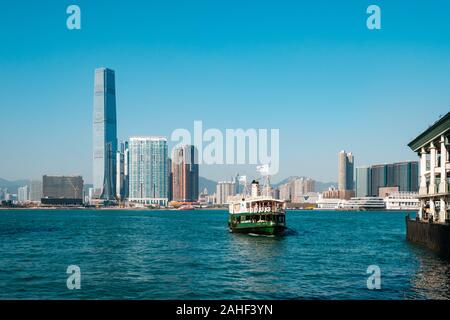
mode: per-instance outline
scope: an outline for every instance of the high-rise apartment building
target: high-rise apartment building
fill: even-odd
[[[172,157],[172,195],[174,201],[197,201],[199,193],[199,170],[197,150],[193,145],[185,145],[174,149]]]
[[[219,181],[216,187],[216,203],[219,204],[228,204],[228,197],[236,195],[235,190],[235,182],[233,181]]]
[[[300,203],[303,196],[309,193],[315,192],[315,182],[313,179],[306,177],[296,177],[291,180],[283,185],[279,186],[279,198],[286,201],[290,201],[294,203]]]
[[[43,197],[42,181],[36,180],[31,180],[30,183],[29,197],[31,202],[40,202],[42,197]]]
[[[116,106],[115,75],[113,70],[105,68],[99,68],[95,70],[94,89],[93,134],[93,181],[95,197],[102,199],[109,200],[115,199],[116,193],[116,171],[117,135]]]
[[[128,190],[129,182],[128,184],[129,164],[129,151],[128,142],[122,142],[119,149],[116,154],[116,198],[119,200],[124,200],[128,195]]]
[[[28,186],[23,186],[18,188],[18,202],[20,203],[24,203],[29,201],[29,190]]]
[[[159,205],[166,206],[168,201],[168,170],[167,166],[168,162],[167,139],[164,137],[130,137],[129,142],[129,201],[136,202],[146,205]]]
[[[340,151],[338,158],[338,190],[354,190],[354,158],[352,153],[348,153],[344,151]]]

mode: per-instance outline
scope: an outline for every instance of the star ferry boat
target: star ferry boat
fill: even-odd
[[[253,181],[251,195],[250,197],[240,196],[229,202],[229,217],[228,224],[230,232],[237,233],[242,233],[264,235],[277,235],[281,234],[285,231],[286,227],[285,212],[286,214],[286,205],[285,201],[274,199],[268,195],[259,195],[259,185],[257,181]]]

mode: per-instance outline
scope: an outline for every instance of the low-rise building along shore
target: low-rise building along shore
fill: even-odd
[[[450,258],[450,232],[449,205],[450,195],[449,190],[450,178],[449,174],[450,170],[449,155],[450,121],[450,111],[409,143],[408,146],[420,156],[420,181],[419,194],[420,206],[415,220],[406,219],[407,240],[425,245],[429,248],[440,252]]]

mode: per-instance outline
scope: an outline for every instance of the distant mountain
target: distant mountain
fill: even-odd
[[[4,179],[0,178],[0,188],[3,189],[8,189],[8,192],[12,194],[17,194],[17,192],[18,188],[23,186],[29,184],[29,180],[21,180],[11,181]]]
[[[273,184],[272,185],[277,188],[282,185],[292,181],[298,178],[302,178],[299,176],[290,176],[286,178],[277,183]]]
[[[202,192],[206,187],[207,189],[209,194],[215,193],[217,182],[203,177],[199,177],[199,192]],[[316,192],[322,192],[327,190],[332,186],[337,187],[337,183],[335,182],[323,182],[317,181],[316,180],[315,185]],[[271,185],[275,188],[279,188],[278,187],[295,179],[300,178],[300,176],[291,176],[287,178],[286,178],[279,182]]]
[[[209,194],[211,194],[215,193],[216,189],[217,182],[203,177],[199,177],[199,192],[204,192],[202,191],[206,188],[207,189]]]
[[[316,192],[322,192],[327,190],[331,187],[335,187],[337,189],[338,184],[336,183],[338,182],[321,182],[317,181],[316,180],[315,185]]]
[[[337,183],[335,182],[325,182],[315,181],[315,191],[318,192],[322,192],[327,190],[332,186],[337,187]],[[277,187],[277,188],[282,185],[292,181],[298,178],[302,178],[299,176],[291,176],[289,177],[284,179],[278,183],[273,185],[275,186],[273,187]]]

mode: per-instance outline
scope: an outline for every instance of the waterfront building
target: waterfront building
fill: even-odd
[[[6,193],[5,197],[5,201],[13,203],[16,203],[17,201],[17,194]]]
[[[36,203],[40,202],[42,197],[43,197],[42,182],[43,181],[35,180],[31,180],[30,183],[29,197],[31,202],[35,202]]]
[[[343,207],[347,200],[336,198],[325,198],[324,199],[323,194],[319,194],[318,197],[317,202],[316,200],[317,209],[324,210],[337,210],[342,208]]]
[[[380,164],[356,168],[356,195],[359,197],[369,196],[378,197],[383,196],[383,191],[386,188],[398,188],[397,191],[406,192],[418,192],[418,161],[406,161],[387,164]]]
[[[370,171],[370,167],[366,166],[362,167],[357,167],[355,171],[356,175],[356,196],[358,197],[362,197],[369,196],[370,194],[370,177],[371,179]]]
[[[352,152],[348,153],[343,150],[339,152],[338,159],[338,190],[354,190],[354,174],[353,176],[354,168],[354,158]]]
[[[386,197],[390,195],[391,194],[398,193],[399,191],[399,187],[380,187],[379,189],[378,196],[381,197]]]
[[[187,202],[194,202],[198,200],[199,192],[199,170],[197,150],[193,145],[185,145],[174,149],[172,157],[172,193],[174,201]]]
[[[294,203],[302,203],[303,199],[303,196],[307,194],[315,191],[315,181],[310,178],[302,177],[300,177],[291,182],[291,201]]]
[[[354,191],[352,190],[340,190],[336,189],[333,187],[329,187],[329,189],[323,192],[322,193],[322,198],[327,199],[334,199],[349,200],[354,195]]]
[[[169,156],[167,160],[168,178],[168,200],[169,202],[173,200],[173,178],[172,165],[172,161],[170,157]]]
[[[116,168],[117,138],[116,103],[115,78],[115,74],[113,70],[106,68],[99,68],[95,70],[94,89],[93,126],[93,181],[95,197],[106,200],[114,200],[116,195]]]
[[[207,204],[217,204],[216,194],[215,193],[211,195],[207,195],[205,198],[206,205]]]
[[[315,192],[315,182],[313,179],[306,177],[294,177],[288,182],[284,184],[279,186],[279,194],[280,199],[286,201],[294,203],[301,203],[304,195],[310,193]]]
[[[95,191],[93,187],[92,187],[88,189],[88,196],[87,203],[91,205],[92,203],[93,198],[94,200]]]
[[[119,200],[123,200],[128,197],[128,190],[129,182],[128,184],[129,166],[129,151],[128,142],[122,142],[119,149],[116,154],[116,198]]]
[[[383,164],[381,165],[375,165],[371,166],[370,187],[370,196],[378,196],[379,188],[382,187],[388,186],[388,169],[387,171],[388,166]]]
[[[418,216],[419,220],[431,220],[435,222],[444,223],[448,222],[449,216],[449,203],[450,195],[449,191],[450,177],[449,173],[450,169],[449,157],[450,119],[450,111],[408,144],[409,147],[420,156],[420,183],[419,192],[420,206]]]
[[[279,188],[279,196],[280,200],[289,201],[291,201],[291,187],[290,183],[285,183],[287,184],[280,185]]]
[[[384,198],[386,205],[386,210],[418,210],[420,206],[419,196],[418,192],[395,192],[391,193]]]
[[[167,206],[168,200],[168,170],[167,166],[168,162],[167,139],[164,137],[149,136],[151,137],[131,137],[129,140],[129,201],[139,203],[143,205]]]
[[[220,181],[217,183],[216,190],[216,203],[219,204],[228,204],[229,202],[229,197],[235,196],[236,195],[235,190],[235,182],[233,181]]]
[[[344,203],[342,207],[345,210],[355,210],[359,211],[374,210],[383,210],[386,208],[386,204],[383,198],[379,197],[353,197]]]
[[[83,186],[84,182],[81,176],[57,176],[43,175],[43,197],[40,202],[45,205],[60,205],[64,206],[71,205],[82,205],[83,201]]]
[[[21,203],[25,203],[29,201],[29,189],[27,185],[18,188],[18,202]]]
[[[298,198],[297,202],[294,203],[305,204],[316,204],[319,199],[319,196],[320,194],[316,192],[307,192]]]
[[[200,204],[207,204],[208,191],[207,188],[203,188],[205,189],[201,192],[200,192],[198,201],[199,201]]]
[[[393,186],[397,186],[400,192],[418,192],[419,184],[419,161],[404,161],[406,162],[393,163]]]

